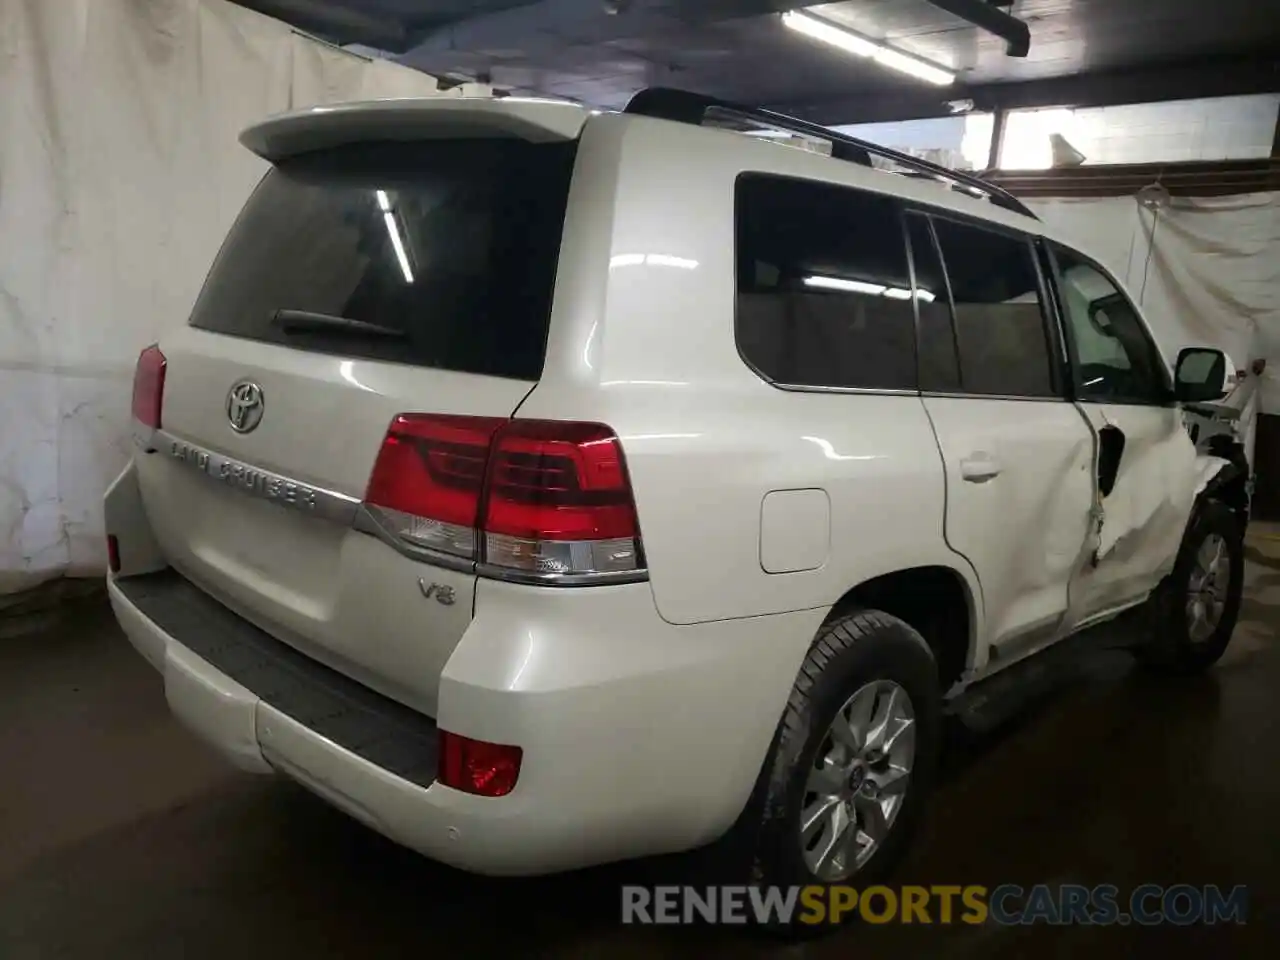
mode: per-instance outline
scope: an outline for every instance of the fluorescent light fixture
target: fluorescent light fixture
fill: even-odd
[[[693,269],[697,267],[699,262],[694,259],[685,258],[662,254],[636,254],[621,254],[613,256],[610,261],[610,267],[615,268],[627,266],[635,266],[645,264],[650,265],[674,267],[685,269]]]
[[[954,82],[955,75],[947,71],[887,46],[880,46],[873,56],[874,61],[882,65],[936,85],[945,86]]]
[[[397,258],[406,282],[412,284],[414,279],[403,242],[393,213],[388,210],[383,213],[384,220]]]
[[[857,56],[868,58],[884,66],[940,86],[945,86],[954,82],[955,74],[927,62],[919,58],[861,36],[843,27],[838,26],[800,11],[792,11],[782,13],[782,23],[787,27],[812,38],[829,44]]]
[[[883,457],[883,454],[870,454],[854,455],[837,453],[832,443],[824,438],[808,436],[804,436],[800,438],[817,445],[828,459],[845,461],[850,460],[873,460]]]
[[[343,360],[340,364],[339,371],[341,376],[348,382],[359,389],[370,392],[376,392],[373,388],[363,383],[356,378],[354,374],[354,361],[348,360]]]
[[[383,214],[383,218],[406,283],[414,283],[414,278],[409,263],[406,250],[387,194],[384,190],[379,189],[375,191],[378,205]]]
[[[911,290],[863,281],[817,275],[803,277],[803,284],[808,287],[883,296],[890,299],[901,300],[911,299],[912,295]],[[937,298],[931,291],[918,287],[914,297],[923,302],[932,302]]]
[[[884,285],[854,280],[816,275],[803,277],[804,286],[826,289],[877,295],[884,294],[888,288]]]
[[[891,299],[904,300],[908,300],[912,298],[912,293],[908,289],[891,287],[885,290],[883,296]],[[936,298],[932,292],[922,288],[917,288],[915,295],[915,299],[926,303],[933,302]]]
[[[685,269],[695,269],[698,265],[698,261],[693,259],[685,258],[662,254],[647,254],[645,257],[645,264],[674,267]]]
[[[847,30],[801,12],[792,10],[782,13],[782,23],[791,29],[839,48],[858,56],[874,57],[879,45]]]

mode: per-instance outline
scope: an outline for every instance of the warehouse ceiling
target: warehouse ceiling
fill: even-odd
[[[245,4],[340,44],[378,49],[400,61],[446,79],[487,81],[500,90],[567,97],[601,107],[620,106],[633,91],[647,85],[678,86],[729,99],[775,107],[827,124],[944,115],[950,101],[972,99],[977,109],[1055,105],[1096,105],[1280,90],[1280,21],[1273,2],[1232,0],[996,0],[993,4],[1029,27],[1030,53],[1022,58],[1007,55],[1007,41],[948,11],[983,0],[848,0],[804,8],[814,15],[956,72],[954,85],[935,87],[784,28],[779,13],[796,5],[782,0],[313,0],[240,0]]]

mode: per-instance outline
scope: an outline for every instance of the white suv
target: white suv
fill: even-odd
[[[1138,310],[1113,276],[1002,191],[971,178],[776,115],[654,89],[617,114],[521,99],[391,101],[311,109],[249,128],[241,142],[273,164],[231,231],[186,326],[141,353],[132,400],[138,454],[106,495],[111,601],[129,639],[160,672],[173,713],[246,770],[284,773],[391,838],[442,861],[485,874],[533,874],[725,841],[757,883],[807,883],[884,872],[902,851],[927,795],[944,712],[978,720],[1049,670],[1043,651],[1070,649],[1128,610],[1124,634],[1148,660],[1175,670],[1201,669],[1222,654],[1239,608],[1248,484],[1234,451],[1198,455],[1176,401],[1215,399],[1223,388],[1222,354],[1184,350],[1175,383]],[[767,127],[828,142],[827,155],[746,134]]]

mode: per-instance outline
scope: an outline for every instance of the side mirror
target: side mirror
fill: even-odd
[[[1220,350],[1204,347],[1187,347],[1179,352],[1175,368],[1175,400],[1185,403],[1211,402],[1221,399],[1227,391],[1228,362],[1225,354]]]

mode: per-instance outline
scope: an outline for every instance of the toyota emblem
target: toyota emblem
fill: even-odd
[[[264,410],[264,400],[262,388],[255,382],[248,380],[241,380],[233,385],[229,390],[226,401],[226,413],[232,429],[239,433],[249,433],[258,426],[262,418]]]

